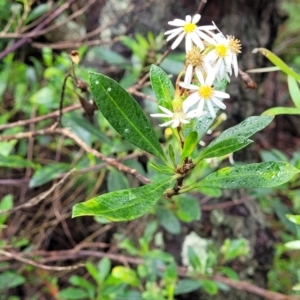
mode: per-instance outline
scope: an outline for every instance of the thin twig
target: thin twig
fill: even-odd
[[[8,141],[16,139],[25,139],[41,135],[46,135],[61,134],[70,138],[74,141],[87,152],[104,161],[110,165],[116,168],[120,171],[133,175],[135,177],[140,181],[145,184],[152,182],[147,178],[138,173],[135,169],[132,169],[121,163],[117,160],[106,156],[96,150],[92,148],[88,145],[69,129],[67,128],[48,128],[32,132],[21,132],[14,135],[8,135],[0,136],[0,141]]]
[[[27,259],[14,252],[15,253],[11,253],[0,249],[0,254],[7,257],[24,263],[44,270],[53,271],[59,271],[74,270],[84,266],[84,264],[79,264],[72,266],[61,267],[53,266],[49,266],[34,262],[34,261]]]
[[[245,83],[246,84],[246,88],[252,89],[256,89],[257,85],[252,79],[249,74],[248,74],[244,72],[240,69],[238,69],[238,72],[242,79]]]
[[[106,257],[112,260],[125,264],[131,263],[129,264],[139,265],[144,263],[144,259],[122,255],[90,250],[81,250],[77,251],[73,249],[69,250],[53,251],[37,251],[29,253],[26,253],[26,255],[34,256],[39,255],[45,257],[40,260],[44,263],[47,263],[55,261],[62,261],[72,259],[76,259],[86,257],[94,257],[101,258]],[[234,280],[217,274],[212,276],[211,279],[218,281],[238,290],[243,290],[252,294],[258,295],[270,300],[299,300],[299,297],[295,296],[290,296],[275,292],[264,289],[256,286],[248,282],[244,281]],[[177,270],[178,274],[182,277],[191,277],[187,272],[186,268],[178,267]]]
[[[0,130],[21,126],[25,126],[30,124],[39,122],[50,118],[54,118],[59,116],[60,112],[61,111],[57,110],[48,114],[33,118],[32,119],[20,120],[16,122],[0,125]],[[62,111],[62,113],[65,113],[73,111],[78,109],[81,108],[81,104],[77,104],[66,107]]]
[[[64,183],[69,176],[76,170],[74,169],[69,172],[65,174],[63,178],[56,183],[52,185],[52,187],[46,191],[36,196],[25,203],[8,210],[0,210],[0,216],[2,215],[14,213],[20,210],[21,209],[32,207],[36,205],[47,197],[60,186]]]
[[[36,27],[32,30],[32,34],[37,33],[50,23],[56,18],[60,15],[73,4],[76,0],[69,0],[68,2],[64,4],[54,12],[47,18]],[[30,38],[26,37],[24,37],[5,49],[1,52],[0,53],[0,61],[6,56],[10,53],[12,53],[25,44],[30,41]]]

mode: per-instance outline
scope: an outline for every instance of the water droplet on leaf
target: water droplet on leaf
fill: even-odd
[[[99,83],[99,81],[95,81],[95,84],[98,85]]]
[[[111,90],[110,86],[108,89],[107,87],[107,91],[110,92]]]

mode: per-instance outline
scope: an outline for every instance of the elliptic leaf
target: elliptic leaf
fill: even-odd
[[[270,116],[253,116],[248,118],[239,124],[228,129],[222,132],[219,137],[213,140],[200,154],[199,159],[209,158],[214,157],[222,156],[236,151],[243,148],[252,142],[252,141],[248,139],[250,136],[266,127],[274,118]]]
[[[171,103],[174,97],[174,88],[172,83],[167,74],[159,67],[155,65],[152,65],[150,71],[150,78],[151,84],[159,105],[165,107],[171,111],[172,107]]]
[[[184,146],[182,152],[181,159],[182,161],[189,156],[190,156],[197,145],[198,143],[198,133],[195,131],[191,131],[187,136],[184,142]]]
[[[104,116],[116,131],[134,145],[160,158],[165,159],[163,151],[153,129],[149,121],[141,108],[135,100],[126,90],[113,80],[101,74],[90,72],[89,75],[91,85],[91,89],[95,102]]]
[[[286,162],[265,162],[263,163],[251,164],[239,167],[229,167],[221,169],[209,175],[199,182],[191,186],[194,188],[205,186],[216,188],[251,188],[272,187],[280,185],[288,181],[296,174],[300,171],[288,163]]]
[[[170,179],[164,181],[156,182],[140,187],[131,189],[121,190],[98,196],[85,202],[76,204],[73,208],[73,212],[72,217],[85,216],[85,215],[96,216],[101,216],[113,221],[125,221],[134,219],[140,217],[151,209],[162,196],[164,192],[170,185]]]
[[[54,179],[59,175],[66,172],[70,170],[70,165],[66,163],[53,163],[55,164],[50,164],[38,170],[34,173],[32,178],[30,179],[29,186],[31,188],[40,186]]]

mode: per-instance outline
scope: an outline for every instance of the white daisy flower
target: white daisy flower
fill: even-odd
[[[225,37],[219,30],[219,33],[213,35],[214,42],[212,44],[216,47],[208,53],[206,57],[209,63],[211,63],[215,70],[217,79],[221,80],[225,78],[230,81],[228,74],[232,76],[232,67],[236,78],[238,74],[237,54],[240,53],[241,46],[240,41],[236,39],[232,36]]]
[[[215,118],[216,114],[214,108],[212,104],[213,103],[218,107],[222,109],[226,108],[225,104],[219,99],[225,99],[230,97],[230,95],[224,92],[215,90],[213,86],[213,83],[215,79],[215,76],[213,72],[208,73],[205,81],[202,73],[196,70],[196,74],[199,81],[201,85],[199,86],[191,84],[185,85],[182,81],[179,85],[194,92],[187,97],[183,103],[183,111],[187,111],[197,103],[198,104],[196,111],[197,116],[202,114],[204,107],[205,102],[212,117]]]
[[[173,50],[177,47],[185,36],[186,51],[190,51],[192,49],[193,43],[197,46],[202,50],[204,49],[204,45],[202,40],[206,40],[209,44],[214,42],[212,38],[202,31],[216,30],[215,25],[201,26],[197,27],[196,23],[198,23],[201,17],[200,14],[193,15],[193,18],[189,15],[186,16],[185,20],[178,19],[174,19],[173,21],[168,22],[169,25],[179,27],[165,32],[165,35],[169,35],[167,41],[171,40],[177,36],[171,47]]]
[[[199,48],[197,47],[193,47],[192,50],[188,51],[186,57],[186,67],[185,71],[184,84],[188,86],[191,82],[195,71],[204,73],[213,72],[212,68],[208,63],[205,58],[205,55],[201,53]]]
[[[175,111],[173,112],[166,108],[161,106],[158,107],[165,113],[151,114],[150,115],[151,117],[170,118],[171,118],[171,120],[159,125],[159,126],[164,127],[170,126],[174,128],[179,127],[180,124],[187,124],[191,121],[189,120],[193,118],[196,116],[196,112],[193,110],[187,113],[181,110]]]

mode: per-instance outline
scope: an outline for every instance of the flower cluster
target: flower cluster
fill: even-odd
[[[213,82],[224,80],[230,81],[230,76],[234,74],[237,78],[238,72],[237,56],[241,51],[241,46],[240,41],[231,36],[224,36],[215,24],[204,26],[196,26],[202,16],[198,14],[194,16],[186,16],[185,20],[178,19],[168,22],[168,24],[177,28],[164,32],[168,36],[167,41],[176,38],[170,48],[175,49],[185,38],[186,59],[184,73],[184,80],[179,82],[176,86],[176,93],[175,98],[172,102],[172,111],[164,107],[158,106],[164,113],[152,114],[151,117],[158,117],[169,118],[172,119],[159,126],[171,126],[174,128],[179,127],[190,122],[191,119],[200,117],[205,114],[207,109],[212,118],[216,117],[215,107],[222,109],[226,108],[223,100],[230,97],[228,93],[216,89]]]

